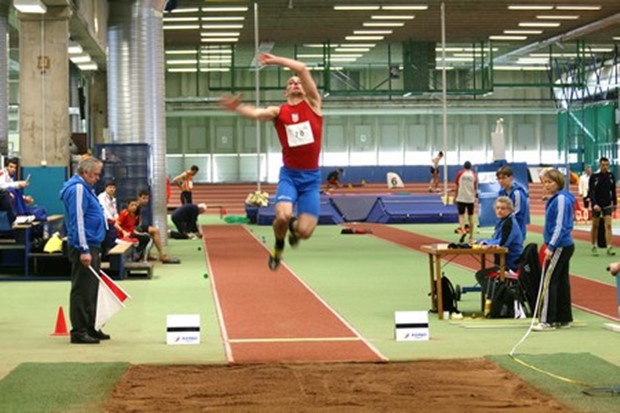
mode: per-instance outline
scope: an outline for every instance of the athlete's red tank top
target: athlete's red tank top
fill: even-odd
[[[319,168],[319,157],[321,148],[322,136],[322,128],[323,118],[315,113],[307,101],[304,100],[294,106],[287,103],[281,105],[279,114],[274,123],[282,148],[284,166],[292,169],[303,170],[313,170]]]

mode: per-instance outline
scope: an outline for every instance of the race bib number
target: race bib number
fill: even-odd
[[[309,121],[306,121],[298,124],[287,125],[286,128],[287,139],[289,147],[295,147],[310,144],[314,142],[314,138],[311,127]]]

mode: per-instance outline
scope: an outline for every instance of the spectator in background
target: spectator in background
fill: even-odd
[[[172,238],[179,239],[189,239],[202,238],[202,235],[197,226],[198,216],[207,211],[207,205],[203,203],[197,205],[193,204],[188,204],[180,206],[173,212],[171,217],[172,221],[178,230],[178,232],[174,231],[170,232]]]
[[[192,165],[189,169],[183,172],[174,178],[173,178],[172,182],[180,187],[182,191],[180,196],[181,204],[192,204],[193,177],[198,173],[199,169],[197,165]]]
[[[457,206],[459,217],[459,230],[461,234],[469,233],[470,242],[473,238],[473,231],[474,225],[473,223],[474,205],[477,194],[477,178],[475,173],[472,169],[471,162],[467,161],[463,164],[463,169],[458,172],[456,176],[456,194],[455,199]],[[468,224],[465,223],[465,214],[467,214]]]
[[[136,240],[138,244],[137,249],[138,254],[146,260],[148,256],[149,243],[151,238],[148,233],[137,231],[136,226],[139,220],[139,216],[137,215],[138,205],[138,199],[130,199],[127,203],[127,208],[121,211],[114,225],[119,236],[123,241],[136,242],[131,240]]]
[[[326,190],[329,190],[333,188],[338,188],[342,187],[342,183],[341,181],[342,177],[344,174],[344,170],[343,168],[339,168],[335,170],[334,170],[328,174],[327,179],[327,186]]]
[[[147,233],[151,238],[158,252],[160,261],[167,264],[176,264],[180,262],[178,259],[172,258],[165,254],[159,229],[151,225],[150,224],[150,218],[147,211],[147,207],[150,201],[150,191],[147,189],[142,189],[138,195],[138,208],[136,212],[137,220],[135,230],[140,233]]]
[[[585,209],[588,210],[590,206],[589,201],[589,180],[592,172],[590,166],[585,166],[583,174],[579,177],[578,189],[579,195],[582,199],[583,203]]]
[[[513,172],[510,166],[505,165],[499,168],[496,174],[497,179],[501,187],[499,192],[499,196],[508,196],[514,204],[514,213],[520,228],[521,228],[524,240],[526,239],[527,231],[527,224],[529,216],[529,197],[526,189],[513,179]]]
[[[72,325],[70,342],[76,344],[96,344],[111,337],[100,330],[95,330],[96,313],[99,281],[91,271],[90,267],[99,274],[100,268],[100,250],[101,244],[105,237],[105,216],[94,192],[93,185],[99,180],[103,163],[99,160],[93,157],[80,160],[77,169],[77,173],[65,183],[60,193],[60,197],[64,205],[65,213],[65,225],[67,230],[68,254],[71,265],[70,319]]]
[[[18,166],[18,162],[17,158],[9,158],[5,160],[5,167],[0,172],[0,211],[5,211],[10,224],[14,222],[16,217],[15,196],[21,196],[23,200],[26,204],[32,204],[34,201],[32,197],[23,195],[23,189],[29,186],[29,179],[17,181],[14,179],[16,175]]]
[[[429,188],[429,192],[433,192],[438,190],[440,179],[440,162],[444,155],[441,150],[432,160],[432,164],[430,168],[431,176],[430,184]]]
[[[103,248],[104,261],[106,258],[106,254],[109,249],[113,248],[115,242],[118,237],[118,233],[115,224],[119,216],[117,208],[117,200],[115,196],[116,192],[116,185],[114,180],[109,180],[105,185],[104,191],[97,196],[99,202],[103,209],[107,224],[106,237],[103,244]]]
[[[117,208],[117,200],[115,196],[116,192],[116,184],[114,180],[109,180],[105,185],[104,191],[98,195],[98,199],[104,211],[105,216],[108,223],[114,225],[119,216]]]
[[[616,254],[612,245],[613,238],[612,229],[612,214],[616,209],[617,203],[616,182],[614,174],[609,171],[610,160],[605,157],[601,157],[599,161],[599,171],[591,175],[589,181],[589,197],[592,207],[592,225],[591,229],[592,255],[597,256],[598,254],[597,246],[600,218],[604,219],[605,235],[607,250],[607,255],[612,256]]]
[[[542,179],[543,187],[548,196],[545,211],[545,221],[543,239],[546,246],[543,278],[542,303],[539,318],[540,323],[533,327],[533,331],[545,331],[570,327],[573,320],[572,316],[569,274],[569,263],[575,248],[571,235],[574,219],[574,206],[575,198],[569,191],[565,189],[566,183],[564,175],[556,169],[551,168],[545,172]]]

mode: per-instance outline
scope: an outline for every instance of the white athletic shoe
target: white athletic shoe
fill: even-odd
[[[556,327],[548,323],[542,323],[542,322],[532,327],[533,332],[534,331],[541,332],[547,331],[551,331],[556,329]]]

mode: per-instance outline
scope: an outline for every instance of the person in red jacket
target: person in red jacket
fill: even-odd
[[[319,157],[321,148],[323,119],[321,106],[322,98],[309,70],[303,62],[267,53],[263,53],[256,58],[262,65],[274,65],[288,68],[297,74],[288,79],[285,92],[286,102],[280,106],[272,106],[261,108],[246,104],[242,104],[240,96],[223,96],[219,103],[225,108],[250,119],[273,122],[282,148],[284,166],[281,168],[276,196],[275,217],[273,224],[275,244],[268,261],[270,270],[277,270],[282,258],[287,232],[290,246],[297,246],[299,239],[309,239],[317,225],[320,209],[320,189],[321,177],[319,167]],[[293,216],[293,205],[297,205],[298,217]]]

